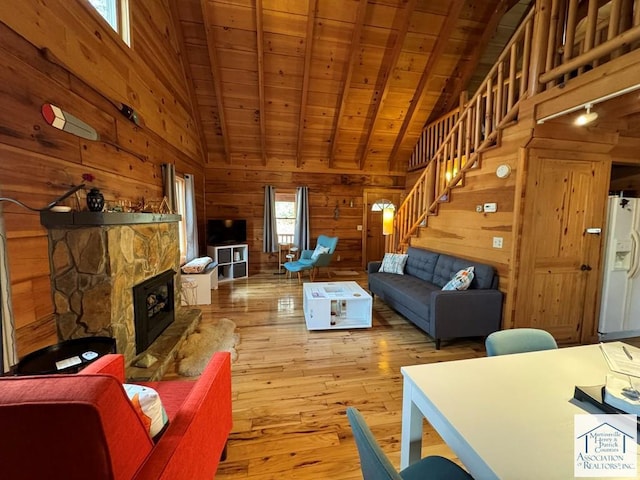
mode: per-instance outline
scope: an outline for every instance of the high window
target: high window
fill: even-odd
[[[87,0],[121,37],[127,45],[131,46],[130,39],[129,16],[129,0]]]
[[[294,232],[296,217],[295,193],[276,192],[275,207],[278,240],[280,244],[293,244]]]

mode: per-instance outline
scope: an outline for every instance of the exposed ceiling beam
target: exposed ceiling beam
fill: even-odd
[[[317,0],[309,0],[308,9],[305,52],[305,57],[300,107],[298,126],[297,150],[296,157],[296,166],[300,167],[302,163],[302,151],[306,121],[306,111],[309,83],[310,69],[313,43],[313,37],[315,22]]]
[[[176,2],[170,0],[169,4],[171,17],[176,34],[179,50],[178,55],[182,72],[185,80],[189,96],[191,114],[195,122],[196,127],[201,145],[201,153],[205,162],[208,162],[208,148],[200,114],[198,107],[198,103],[193,80],[191,73],[191,69],[185,56],[187,50],[184,35]]]
[[[334,118],[334,122],[329,161],[329,168],[333,167],[338,141],[338,136],[343,120],[348,94],[353,73],[360,47],[362,32],[368,4],[368,0],[360,0],[357,12],[356,19],[352,34],[349,55],[349,63],[342,82],[343,87],[339,95],[339,107]]]
[[[201,6],[206,36],[208,53],[213,81],[215,90],[218,113],[218,117],[225,150],[225,158],[227,163],[231,163],[229,140],[224,111],[224,106],[222,94],[221,76],[214,38],[214,34],[210,19],[209,8],[209,0],[201,0]]]
[[[428,82],[433,76],[432,72],[436,62],[439,60],[447,45],[450,36],[453,31],[458,20],[459,15],[464,4],[464,0],[456,0],[450,3],[450,7],[435,44],[417,86],[389,157],[388,162],[388,166],[390,170],[394,167],[397,153],[404,140],[410,125],[418,108],[422,101],[422,97]]]
[[[438,117],[449,112],[454,108],[458,106],[459,94],[468,85],[469,81],[474,74],[477,68],[481,58],[494,35],[503,16],[518,3],[518,0],[502,0],[497,6],[483,31],[481,38],[475,45],[470,57],[466,62],[462,61],[450,77],[438,101],[434,107],[431,118]]]
[[[386,70],[381,79],[382,83],[381,88],[377,88],[379,95],[377,101],[374,106],[373,114],[366,137],[365,147],[359,161],[359,168],[362,169],[365,163],[369,153],[376,125],[390,86],[393,73],[398,61],[410,23],[410,19],[418,0],[408,0],[406,5],[402,11],[398,14],[394,20],[393,30],[397,31],[395,44],[392,50],[388,51],[389,55],[387,61],[387,54],[383,60],[383,66],[388,65]]]
[[[256,20],[257,56],[259,108],[260,132],[261,153],[264,166],[267,162],[266,135],[265,94],[264,71],[264,32],[262,20],[263,18],[262,0],[256,0],[256,6],[255,10]]]

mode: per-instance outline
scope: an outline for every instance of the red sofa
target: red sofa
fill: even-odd
[[[195,381],[175,381],[140,383],[157,390],[169,418],[169,424],[157,443],[153,442],[121,385],[124,381],[124,359],[120,354],[106,355],[89,365],[78,374],[0,378],[0,478],[15,480],[51,479],[70,480],[132,479],[211,480],[215,475],[232,425],[230,356],[227,352],[214,355],[202,375]]]

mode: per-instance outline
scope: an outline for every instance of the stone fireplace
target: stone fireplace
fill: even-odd
[[[115,338],[118,352],[124,354],[127,364],[136,357],[136,330],[134,320],[133,287],[170,270],[173,299],[179,299],[179,280],[174,277],[179,270],[178,215],[130,213],[82,212],[57,213],[43,211],[40,222],[48,228],[52,288],[58,335],[60,340],[91,336],[109,336]]]

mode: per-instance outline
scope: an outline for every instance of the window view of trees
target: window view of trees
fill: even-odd
[[[276,199],[275,206],[276,214],[277,232],[280,243],[292,243],[293,239],[296,216],[295,194],[276,193]]]

